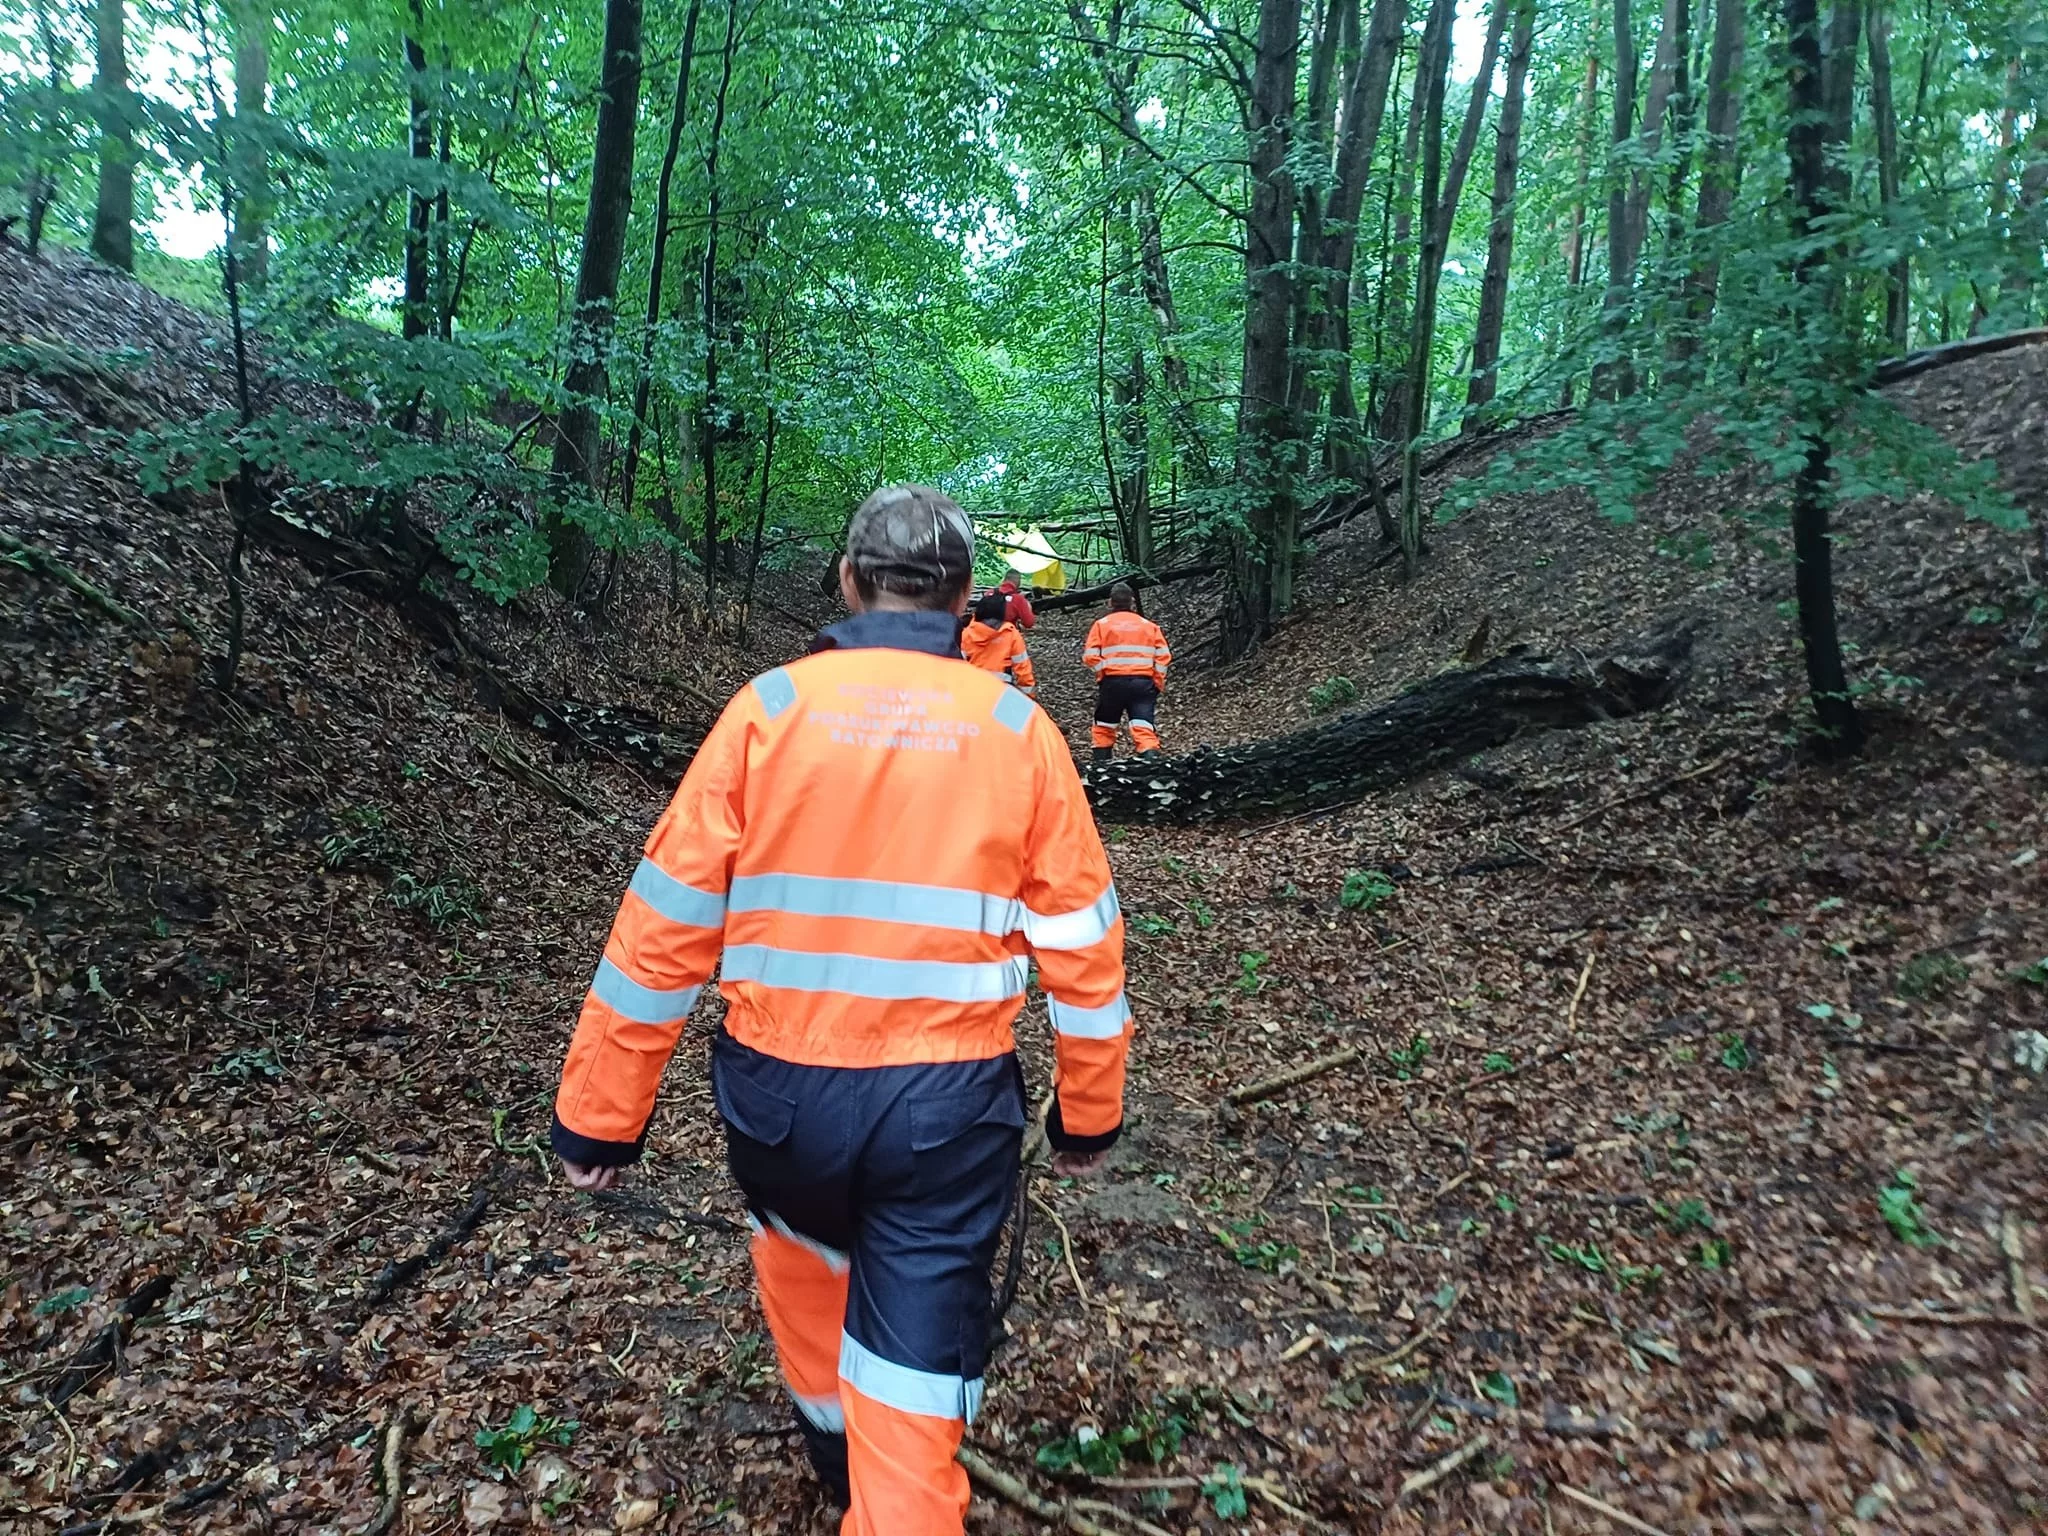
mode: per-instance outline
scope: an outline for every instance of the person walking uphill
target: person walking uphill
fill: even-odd
[[[727,705],[646,844],[581,1011],[556,1101],[552,1143],[578,1189],[606,1189],[642,1151],[660,1077],[701,988],[718,965],[726,1018],[710,1052],[712,1096],[726,1127],[729,1165],[750,1212],[758,1293],[814,1467],[847,1507],[842,1536],[959,1536],[970,1493],[954,1453],[981,1399],[990,1323],[990,1270],[1018,1168],[1027,1101],[1012,1035],[1034,956],[1055,1033],[1055,1094],[1046,1126],[1061,1174],[1098,1172],[1119,1134],[1131,1012],[1124,994],[1124,926],[1105,854],[1062,734],[1026,695],[963,661],[954,642],[973,567],[973,526],[957,505],[931,489],[896,485],[869,496],[850,524],[840,588],[854,616],[824,631],[813,654],[758,677]]]
[[[1155,716],[1172,656],[1161,628],[1137,613],[1135,591],[1121,582],[1111,589],[1110,612],[1090,626],[1082,658],[1099,680],[1092,736],[1092,764],[1108,763],[1113,753],[1119,726],[1127,714],[1133,742],[1141,758],[1161,751]]]
[[[1000,675],[1027,694],[1036,697],[1035,671],[1022,636],[1005,615],[1005,599],[998,589],[984,595],[975,603],[973,620],[962,633],[960,644],[964,658],[978,668]]]

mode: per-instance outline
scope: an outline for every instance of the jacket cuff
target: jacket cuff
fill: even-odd
[[[556,1155],[565,1161],[588,1167],[617,1167],[637,1162],[642,1156],[646,1134],[646,1126],[635,1141],[629,1143],[603,1140],[585,1136],[567,1127],[556,1114],[551,1127],[551,1144]]]
[[[1047,1140],[1055,1151],[1083,1155],[1088,1155],[1106,1150],[1114,1145],[1121,1135],[1121,1121],[1106,1132],[1093,1135],[1081,1135],[1069,1132],[1064,1127],[1058,1098],[1056,1093],[1046,1121]]]

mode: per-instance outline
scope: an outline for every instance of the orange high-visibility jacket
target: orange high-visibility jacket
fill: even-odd
[[[1002,625],[992,627],[977,619],[970,623],[961,636],[961,649],[966,660],[978,668],[1003,676],[1028,693],[1035,693],[1035,673],[1023,636],[1015,625],[1006,620]]]
[[[1095,621],[1087,635],[1082,660],[1099,678],[1119,676],[1148,676],[1163,690],[1172,655],[1160,626],[1135,613],[1113,611]]]
[[[989,1059],[1009,1052],[1034,956],[1056,1036],[1054,1144],[1079,1152],[1107,1146],[1119,1131],[1131,1011],[1124,997],[1123,922],[1103,847],[1063,734],[1027,696],[961,659],[910,649],[827,649],[761,676],[731,700],[648,839],[583,1006],[556,1103],[556,1148],[573,1160],[615,1165],[637,1157],[662,1072],[701,988],[720,965],[726,1029],[738,1042],[792,1063],[849,1068]],[[950,615],[871,615],[849,621],[934,618],[951,650]]]

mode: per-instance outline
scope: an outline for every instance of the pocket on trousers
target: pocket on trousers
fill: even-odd
[[[768,1149],[780,1147],[791,1137],[796,1107],[795,1101],[772,1092],[729,1063],[714,1056],[711,1074],[714,1102],[720,1114],[735,1133]]]
[[[915,1154],[938,1150],[984,1125],[1022,1132],[1025,1122],[1022,1099],[1012,1082],[1008,1081],[966,1092],[931,1096],[912,1101],[907,1110],[910,1147]]]

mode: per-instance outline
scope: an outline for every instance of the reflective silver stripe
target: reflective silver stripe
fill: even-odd
[[[628,889],[664,918],[678,925],[709,928],[722,926],[726,905],[725,897],[696,888],[675,878],[648,859],[642,858]]]
[[[786,669],[778,668],[755,679],[752,685],[769,719],[775,718],[795,702],[797,694],[796,686]]]
[[[1015,690],[1006,690],[998,700],[992,712],[995,722],[1014,732],[1021,735],[1027,727],[1036,707],[1028,697]]]
[[[1025,921],[1020,901],[965,889],[864,879],[844,879],[784,873],[739,876],[733,880],[729,908],[734,912],[773,911],[806,916],[861,919],[983,933],[999,937],[1014,931]]]
[[[621,1016],[635,1022],[652,1025],[668,1024],[687,1018],[699,996],[700,987],[692,986],[675,990],[663,990],[646,987],[628,976],[608,958],[601,959],[590,987],[591,994]]]
[[[1113,645],[1103,648],[1100,654],[1109,657],[1157,656],[1162,648],[1149,645]]]
[[[762,1220],[751,1211],[747,1212],[747,1225],[757,1234],[770,1229],[779,1236],[810,1251],[822,1259],[834,1273],[845,1273],[850,1267],[850,1258],[845,1252],[831,1247],[794,1230],[775,1212],[767,1212],[765,1229]]]
[[[1055,915],[1042,914],[1028,908],[1024,909],[1022,926],[1029,943],[1037,950],[1079,950],[1100,942],[1109,932],[1120,914],[1120,903],[1113,883],[1095,902],[1077,911]]]
[[[799,991],[828,992],[884,1001],[919,999],[964,1003],[999,1001],[1024,994],[1029,964],[1021,957],[992,963],[889,960],[857,955],[789,950],[756,944],[728,945],[723,953],[724,978]]]
[[[1124,993],[1120,991],[1109,1004],[1093,1008],[1079,1007],[1048,997],[1049,1015],[1057,1033],[1078,1038],[1110,1039],[1119,1037],[1132,1014]]]
[[[843,1408],[836,1394],[830,1398],[809,1396],[789,1388],[790,1394],[798,1410],[809,1423],[819,1430],[831,1434],[845,1434],[845,1421]]]
[[[838,1371],[843,1381],[873,1401],[909,1413],[945,1419],[964,1419],[971,1423],[981,1404],[983,1385],[981,1378],[966,1380],[959,1376],[927,1372],[886,1360],[863,1346],[849,1334],[844,1334]]]

